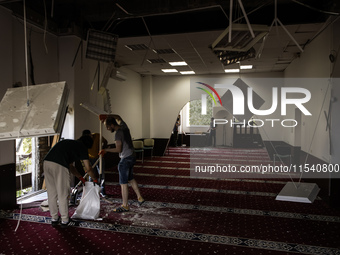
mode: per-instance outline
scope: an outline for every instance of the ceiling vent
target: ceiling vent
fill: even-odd
[[[145,50],[150,49],[144,44],[136,44],[132,45],[125,45],[125,47],[126,47],[132,51]]]
[[[172,54],[176,52],[172,49],[154,49],[153,51],[158,54]]]
[[[152,64],[165,63],[167,62],[163,59],[159,58],[157,59],[147,59],[148,62]]]

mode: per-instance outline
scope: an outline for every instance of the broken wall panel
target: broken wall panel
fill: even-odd
[[[26,87],[12,88],[7,89],[6,93],[0,103],[0,140],[8,140],[23,137],[44,136],[57,134],[61,132],[67,107],[68,93],[69,93],[66,82],[58,82],[38,85],[34,85]]]

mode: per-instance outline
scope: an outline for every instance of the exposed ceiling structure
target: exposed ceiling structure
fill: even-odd
[[[196,74],[214,74],[225,73],[225,69],[237,68],[241,65],[253,65],[252,69],[241,70],[240,72],[264,72],[283,71],[296,58],[303,54],[304,48],[324,30],[330,24],[339,17],[340,7],[339,1],[301,0],[233,0],[223,1],[183,0],[179,1],[151,0],[146,1],[136,0],[123,1],[101,0],[25,0],[27,20],[39,26],[44,27],[46,19],[49,31],[60,36],[74,34],[86,40],[89,28],[119,36],[115,57],[116,66],[124,66],[143,75],[180,75],[180,71],[192,71]],[[23,16],[23,1],[13,0],[0,0],[0,5],[13,10],[14,15]],[[184,61],[188,65],[173,67],[168,63],[172,61]],[[165,73],[160,69],[177,69],[176,73]]]

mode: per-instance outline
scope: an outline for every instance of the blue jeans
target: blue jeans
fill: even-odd
[[[125,158],[121,158],[119,164],[118,163],[119,179],[119,183],[122,184],[128,184],[128,182],[134,178],[133,175],[133,167],[136,161],[136,158],[133,156],[135,155],[131,155]]]

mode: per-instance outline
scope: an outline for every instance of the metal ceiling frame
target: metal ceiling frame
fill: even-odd
[[[252,40],[246,45],[242,47],[238,47],[238,43],[245,37],[249,35],[248,27],[249,29],[248,25],[244,24],[235,24],[231,27],[232,31],[236,31],[240,32],[236,37],[236,43],[233,45],[232,41],[231,43],[232,45],[224,47],[222,47],[218,45],[229,33],[229,38],[231,34],[230,31],[230,27],[229,27],[222,32],[219,37],[215,40],[211,46],[213,50],[226,51],[235,51],[244,52],[248,51],[248,50],[265,36],[269,33],[269,29],[268,26],[264,25],[253,25],[253,31],[258,32],[256,34],[255,36],[254,32],[253,32],[254,36]]]

